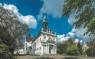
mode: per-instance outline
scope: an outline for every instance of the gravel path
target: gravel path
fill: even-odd
[[[35,56],[27,55],[25,56],[20,56],[16,58],[19,59],[95,59],[95,57],[86,57],[88,58],[82,57],[78,57],[66,56],[68,57],[58,55],[56,56]]]

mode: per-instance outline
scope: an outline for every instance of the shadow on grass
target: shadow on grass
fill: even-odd
[[[55,58],[43,57],[38,57],[36,58],[34,59],[55,59]]]
[[[84,58],[72,57],[66,57],[64,58],[61,59],[82,59]]]

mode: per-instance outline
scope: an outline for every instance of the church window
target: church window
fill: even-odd
[[[41,42],[41,37],[40,40]]]
[[[43,46],[46,47],[46,45]]]
[[[41,51],[41,46],[40,49]]]
[[[44,36],[44,39],[46,39],[46,36]]]

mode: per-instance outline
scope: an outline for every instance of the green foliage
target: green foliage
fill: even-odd
[[[0,59],[13,59],[13,57],[8,48],[9,47],[4,44],[5,43],[0,42]]]
[[[76,55],[80,55],[81,54],[82,56],[82,45],[81,45],[79,41],[77,46],[76,44],[75,44],[73,39],[71,38],[70,37],[67,41],[60,43],[57,44],[57,53],[60,54],[75,55],[76,57]]]
[[[69,38],[66,43],[67,43],[67,45],[68,47],[74,45],[73,39],[71,38]]]
[[[62,43],[58,43],[57,46],[57,53],[60,54],[66,53],[66,48],[67,48],[66,44]]]
[[[74,46],[67,47],[67,48],[66,51],[67,49],[67,54],[70,55],[79,55],[79,51],[77,46],[73,45]]]
[[[91,41],[87,43],[89,47],[86,52],[87,55],[90,56],[95,56],[95,38],[91,39]]]
[[[76,28],[79,28],[83,26],[85,28],[87,28],[87,30],[85,34],[91,33],[89,34],[95,34],[95,29],[94,31],[95,27],[95,0],[65,0],[63,12],[63,17],[65,15],[69,17],[71,14],[76,13],[76,17],[75,18],[79,20],[75,22],[74,25]]]
[[[0,39],[2,42],[3,43],[7,46],[9,47],[7,47],[12,54],[13,50],[11,49],[14,49],[16,46],[16,41],[11,38],[13,38],[9,32],[9,31],[1,27],[0,28]]]
[[[89,56],[95,56],[95,48],[93,47],[88,49],[87,48],[86,54]]]

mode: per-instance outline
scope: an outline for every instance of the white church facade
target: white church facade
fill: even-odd
[[[48,22],[47,24],[46,14],[45,16],[44,14],[43,27],[39,33],[37,37],[35,37],[33,42],[32,45],[32,54],[38,55],[51,54],[57,54],[57,50],[56,39],[56,33],[52,31],[48,28],[47,27]]]
[[[31,37],[30,33],[28,36],[26,36],[24,44],[24,47],[20,49],[16,49],[18,50],[14,51],[15,53],[14,54],[18,53],[21,54],[28,54],[26,53],[37,55],[51,54],[57,54],[57,43],[56,45],[57,41],[56,43],[57,39],[56,41],[57,38],[56,33],[52,31],[46,26],[48,26],[47,17],[46,19],[46,14],[45,12],[43,22],[43,26],[38,35],[36,36],[38,37],[31,38]]]

